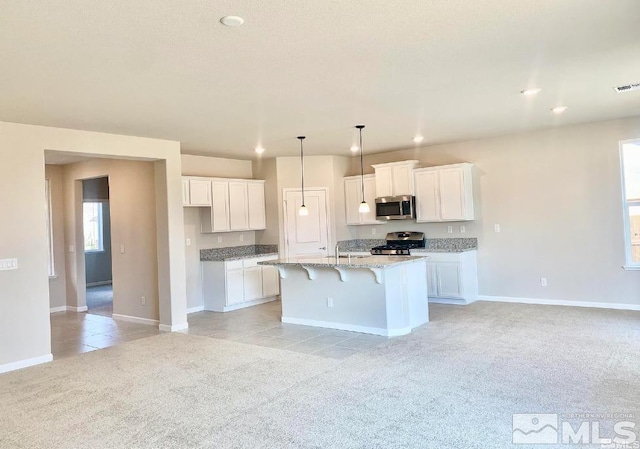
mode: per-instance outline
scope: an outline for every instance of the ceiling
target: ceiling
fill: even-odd
[[[296,136],[304,133],[306,154],[347,154],[356,137],[353,125],[364,122],[365,153],[412,147],[414,134],[424,135],[423,145],[571,124],[640,115],[640,91],[618,94],[611,87],[640,81],[640,0],[565,0],[394,0],[322,1],[300,0],[64,0],[0,0],[0,120],[177,140],[182,142],[182,152],[251,159],[258,144],[267,149],[263,157],[297,154],[299,146]],[[218,22],[224,15],[241,15],[246,23],[240,28],[226,28]],[[537,96],[525,97],[519,91],[532,85],[543,89]],[[549,108],[559,105],[569,106],[564,114],[554,115]]]

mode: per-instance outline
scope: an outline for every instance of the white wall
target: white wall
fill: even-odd
[[[0,177],[3,187],[0,191],[0,258],[18,258],[19,269],[0,272],[0,371],[45,361],[50,357],[49,288],[47,261],[48,254],[43,202],[45,173],[44,150],[58,150],[76,154],[100,154],[108,157],[154,159],[156,168],[163,175],[156,178],[156,202],[158,233],[160,319],[162,324],[175,328],[186,325],[184,238],[181,192],[179,143],[175,142],[55,128],[0,122],[0,159],[6,162],[0,164]]]
[[[375,226],[378,235],[372,236],[372,226],[348,227],[352,238],[376,238],[390,231],[407,230],[424,230],[428,237],[477,237],[479,241],[478,255],[480,294],[498,297],[533,298],[640,305],[640,272],[622,270],[625,259],[622,210],[619,141],[640,138],[640,118],[628,119],[557,128],[494,138],[447,144],[365,156],[366,172],[373,172],[371,164],[401,160],[416,159],[424,166],[463,162],[475,163],[477,219],[466,224],[466,234],[460,234],[459,223],[454,225],[454,234],[447,234],[447,224],[418,224],[404,221]],[[359,167],[354,161],[350,174],[359,174]],[[540,277],[548,277],[548,288],[540,285]],[[494,224],[501,224],[502,233],[494,233]]]

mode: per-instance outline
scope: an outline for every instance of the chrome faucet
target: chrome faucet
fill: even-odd
[[[336,244],[335,251],[335,255],[337,261],[340,257],[340,253],[339,244]]]

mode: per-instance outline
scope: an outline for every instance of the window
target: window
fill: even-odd
[[[103,206],[101,202],[83,202],[83,217],[84,239],[84,248],[85,252],[99,252],[104,251],[103,234]]]
[[[47,237],[48,257],[48,271],[49,277],[55,276],[54,262],[53,249],[53,235],[52,222],[51,201],[50,180],[46,178],[45,183],[45,200],[46,222]]]
[[[640,269],[640,141],[633,143],[626,143],[622,145],[621,155],[622,163],[624,213],[625,229],[626,251],[626,268],[636,269]]]

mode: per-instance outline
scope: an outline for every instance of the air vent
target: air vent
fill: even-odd
[[[614,86],[614,90],[619,93],[627,92],[631,91],[640,90],[640,83],[636,83],[632,84],[626,85],[615,87]]]

